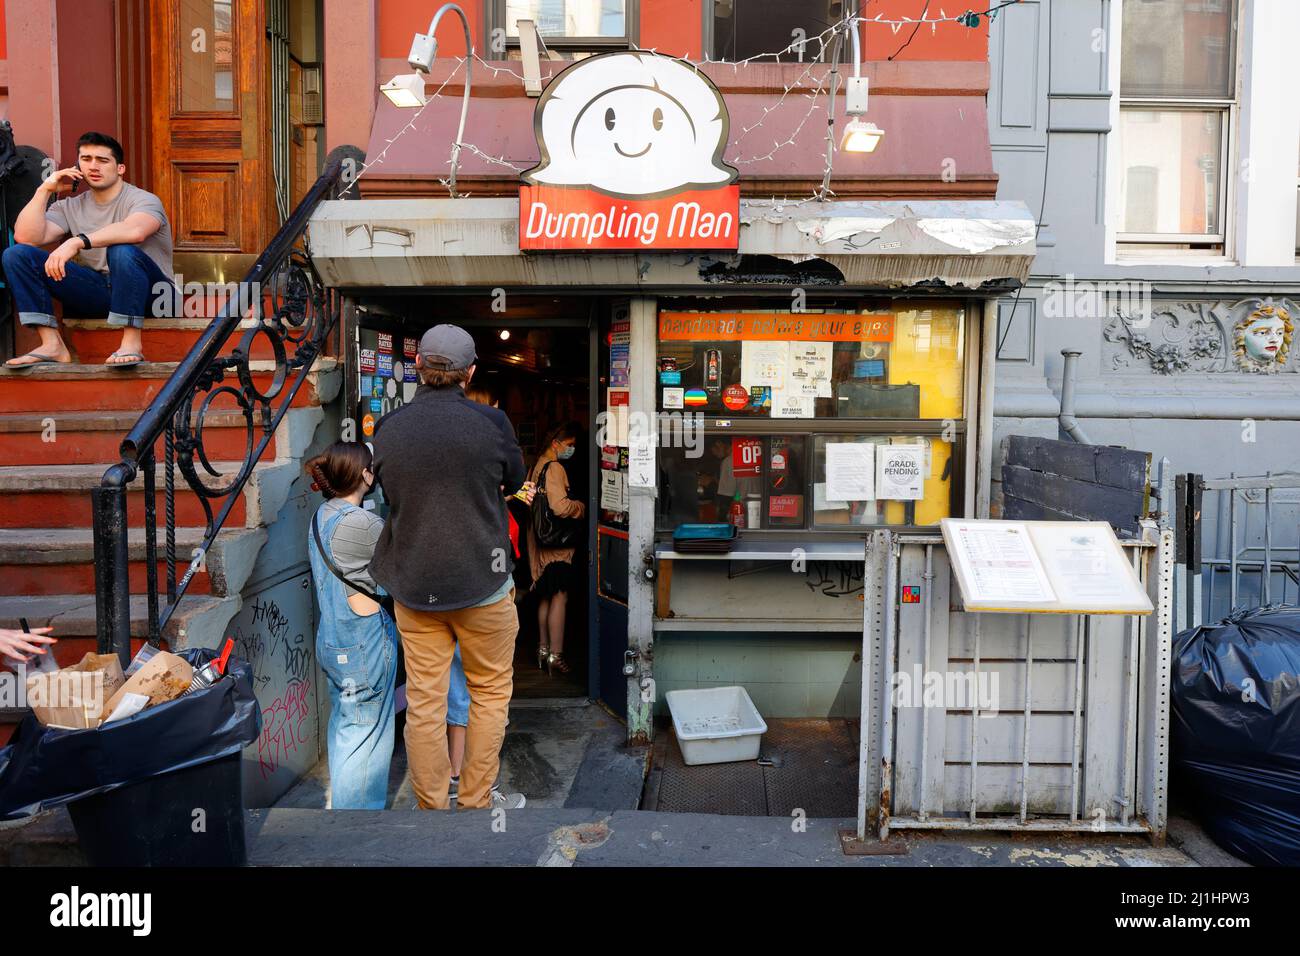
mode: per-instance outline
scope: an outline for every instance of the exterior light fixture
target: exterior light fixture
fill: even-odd
[[[853,117],[845,128],[841,144],[841,149],[847,152],[864,153],[870,153],[875,150],[884,136],[884,132],[873,123],[864,121],[857,117]]]
[[[396,106],[403,107],[423,106],[427,103],[420,74],[429,72],[437,55],[436,28],[443,15],[449,11],[455,12],[462,21],[465,38],[465,63],[466,73],[461,113],[455,141],[452,145],[448,186],[452,197],[457,198],[456,183],[460,151],[463,145],[465,124],[470,100],[472,83],[472,66],[475,55],[468,18],[462,8],[455,3],[445,3],[435,13],[426,33],[416,33],[408,58],[408,64],[417,72],[405,77],[397,77],[380,88]],[[412,80],[418,82],[418,89],[412,87]]]
[[[503,329],[499,331],[499,336],[502,341],[509,340],[511,334],[508,329]]]
[[[876,149],[884,135],[884,131],[875,125],[862,119],[867,112],[869,88],[868,78],[861,76],[861,51],[857,25],[859,21],[855,19],[850,22],[850,30],[854,59],[854,76],[848,79],[846,86],[846,113],[850,118],[843,135],[840,147],[845,152],[870,153]]]
[[[396,106],[400,108],[412,108],[424,106],[427,101],[424,90],[424,82],[422,77],[416,73],[393,76],[394,78],[380,87],[380,91]]]

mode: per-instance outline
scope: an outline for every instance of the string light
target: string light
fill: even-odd
[[[771,160],[780,149],[797,144],[799,135],[813,114],[820,108],[830,111],[831,104],[821,107],[818,100],[822,94],[832,95],[825,87],[835,67],[821,62],[829,41],[841,30],[858,29],[861,24],[889,26],[895,35],[904,27],[911,26],[916,30],[929,25],[933,36],[939,23],[954,23],[970,29],[978,29],[982,20],[994,21],[999,11],[1022,0],[1004,0],[982,11],[969,10],[950,16],[941,7],[937,16],[928,16],[928,2],[920,17],[848,16],[813,37],[794,41],[778,51],[760,53],[735,61],[714,61],[707,55],[699,61],[684,57],[676,58],[698,70],[700,66],[732,66],[734,75],[743,66],[769,58],[778,64],[786,54],[798,54],[803,63],[803,55],[811,44],[817,44],[817,53],[793,82],[786,84],[776,102],[765,106],[756,122],[742,128],[740,134],[728,144],[734,150],[785,103],[792,93],[804,89],[804,82],[818,65],[827,67],[810,91],[802,94],[810,100],[810,106],[785,140],[774,140],[772,148],[766,153],[730,160],[736,165],[750,165]],[[471,48],[467,57],[455,57],[456,65],[448,76],[407,123],[392,136],[374,159],[364,162],[361,169],[340,195],[346,195],[366,173],[381,165],[388,151],[395,142],[415,127],[426,109],[435,101],[470,57],[495,76],[504,73],[524,83],[525,77],[512,69],[492,64]],[[777,212],[810,202],[826,200],[835,193],[826,186],[819,186],[813,195],[795,200],[784,198],[767,203],[751,199],[753,205],[772,205]],[[472,143],[460,141],[459,146],[485,162],[519,172],[527,169],[500,157],[490,155]],[[823,171],[823,182],[827,182],[832,168],[833,144]],[[633,51],[657,54],[657,49],[632,46]],[[450,190],[449,179],[441,177],[437,181]],[[833,129],[827,135],[833,137]]]

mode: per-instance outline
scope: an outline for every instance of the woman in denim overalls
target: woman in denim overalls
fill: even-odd
[[[381,809],[385,808],[390,763],[394,747],[394,700],[398,650],[396,625],[393,617],[362,589],[382,598],[383,593],[365,571],[383,521],[359,505],[373,484],[370,448],[358,442],[338,442],[305,465],[314,485],[327,499],[312,518],[321,546],[310,529],[308,545],[319,614],[316,644],[317,659],[327,678],[331,704],[328,728],[328,757],[333,809]],[[355,587],[351,591],[330,567],[331,562]],[[331,558],[328,563],[322,553],[322,546]]]

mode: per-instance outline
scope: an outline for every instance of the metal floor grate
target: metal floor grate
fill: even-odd
[[[790,816],[797,807],[810,818],[852,818],[857,812],[857,746],[854,725],[842,719],[818,720],[786,719],[769,721],[760,752],[760,761],[685,766],[670,725],[657,734],[651,780],[642,808],[649,810],[755,816]]]

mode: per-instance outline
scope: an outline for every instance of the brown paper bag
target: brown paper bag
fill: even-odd
[[[117,654],[100,655],[91,652],[75,665],[55,671],[30,675],[26,682],[28,701],[38,721],[46,726],[74,729],[95,728],[107,712],[106,704],[124,684],[123,672]]]
[[[159,651],[120,687],[107,702],[102,712],[103,717],[110,716],[123,696],[128,693],[142,694],[149,697],[148,707],[177,698],[187,690],[193,677],[193,667],[182,658],[165,651]]]

